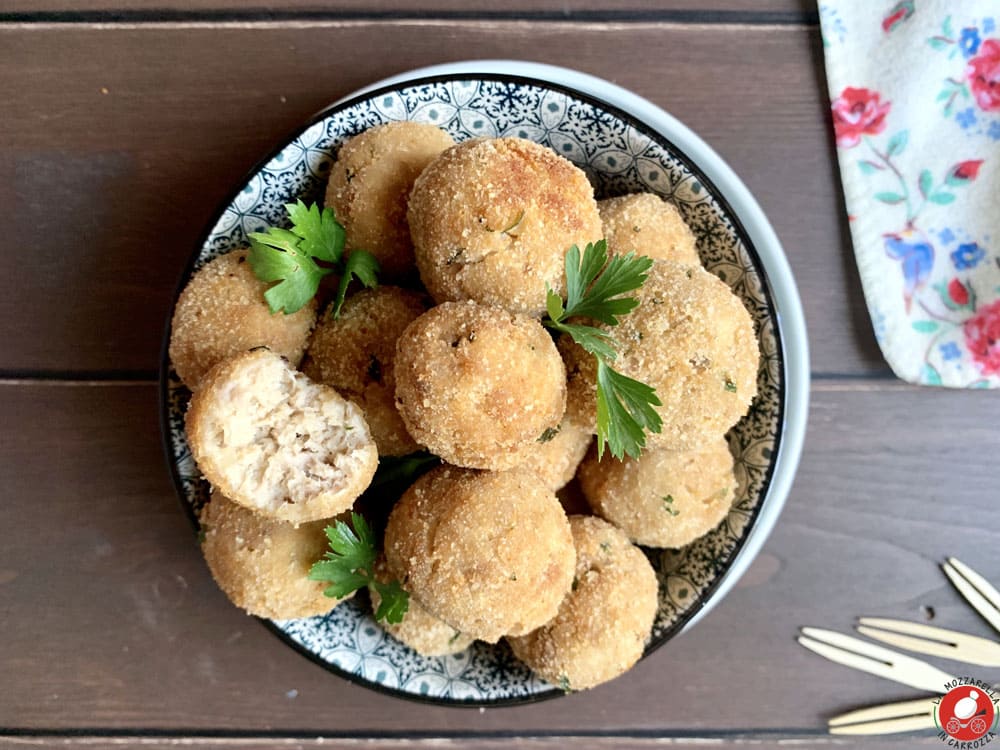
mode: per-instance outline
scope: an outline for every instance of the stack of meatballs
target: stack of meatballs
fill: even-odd
[[[750,315],[727,285],[701,267],[693,235],[674,206],[651,193],[597,200],[584,172],[546,147],[519,138],[478,139],[455,144],[447,133],[428,124],[397,122],[369,129],[342,144],[332,169],[325,202],[346,230],[346,252],[364,248],[381,263],[380,286],[350,295],[336,320],[314,301],[294,314],[271,313],[243,249],[210,261],[195,274],[179,298],[172,322],[170,356],[177,375],[193,393],[185,424],[193,456],[214,491],[202,515],[204,553],[215,580],[235,604],[258,616],[282,619],[322,614],[337,604],[306,574],[325,549],[324,527],[348,511],[372,480],[380,456],[403,456],[426,449],[442,463],[418,478],[390,509],[376,577],[399,580],[410,595],[410,611],[389,633],[426,656],[458,652],[474,641],[508,641],[515,654],[541,677],[565,689],[585,689],[614,678],[640,659],[659,605],[657,577],[639,546],[679,549],[711,530],[725,517],[738,490],[725,434],[746,413],[756,393],[758,349]],[[619,350],[614,369],[656,388],[662,425],[638,460],[596,454],[596,368],[594,358],[566,337],[555,339],[542,324],[547,288],[565,293],[565,251],[605,238],[611,254],[633,251],[655,260],[636,307],[612,332]],[[591,513],[568,516],[557,493],[576,476]]]

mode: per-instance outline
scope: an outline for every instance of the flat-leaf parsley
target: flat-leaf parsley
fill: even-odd
[[[351,279],[356,278],[366,287],[377,286],[378,261],[367,251],[355,249],[344,259],[345,232],[331,209],[313,204],[309,206],[299,201],[284,205],[292,224],[291,229],[272,227],[263,232],[249,233],[251,247],[248,259],[257,278],[265,282],[278,282],[265,291],[264,295],[272,314],[283,310],[287,315],[298,311],[316,295],[323,277],[332,273],[341,273],[341,278],[332,310],[334,318],[338,316]]]
[[[610,333],[591,324],[585,320],[569,323],[569,317],[595,320],[613,328],[620,323],[620,317],[634,310],[640,302],[627,293],[640,289],[654,263],[650,258],[632,253],[608,257],[606,241],[587,245],[582,255],[577,245],[570,247],[565,256],[567,287],[566,303],[553,289],[547,289],[547,326],[566,334],[597,359],[597,422],[598,458],[602,457],[606,445],[614,457],[621,459],[625,454],[637,459],[645,445],[645,431],[658,433],[663,422],[654,407],[662,405],[653,388],[614,370],[610,365],[616,359],[615,340]]]
[[[332,583],[323,593],[328,597],[342,598],[369,584],[379,594],[381,601],[375,615],[376,620],[384,620],[394,624],[402,621],[408,609],[408,594],[396,580],[383,584],[374,578],[374,567],[377,553],[373,535],[364,517],[353,512],[351,527],[340,520],[325,529],[330,547],[323,559],[313,564],[308,577],[312,580]]]

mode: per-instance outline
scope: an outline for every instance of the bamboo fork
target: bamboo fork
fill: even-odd
[[[1000,593],[988,581],[964,563],[952,557],[942,567],[945,574],[966,600],[996,631],[1000,633]]]
[[[919,660],[843,634],[816,628],[803,628],[799,643],[835,662],[908,685],[941,694],[955,677]],[[860,618],[857,630],[868,637],[914,651],[982,666],[1000,666],[1000,643],[986,638],[911,622],[881,618]],[[869,735],[905,732],[936,728],[933,699],[926,698],[859,709],[831,718],[828,723],[831,734]],[[945,574],[968,603],[996,630],[1000,633],[1000,592],[971,568],[955,558],[949,558],[942,567]]]
[[[933,699],[920,699],[876,706],[845,713],[830,719],[828,723],[829,730],[831,734],[860,735],[889,734],[937,728],[933,716],[934,704]]]
[[[798,641],[803,646],[835,662],[922,690],[937,693],[944,693],[944,685],[958,678],[920,660],[862,640],[833,631],[818,628],[804,627]]]
[[[859,618],[858,632],[873,639],[913,651],[986,667],[1000,667],[1000,642],[951,630],[906,621],[881,618]],[[956,558],[950,558],[942,567],[945,573],[969,604],[1000,633],[1000,593],[980,575]]]
[[[984,638],[941,628],[899,620],[863,617],[856,628],[859,633],[875,640],[916,652],[986,667],[1000,667],[1000,643]]]

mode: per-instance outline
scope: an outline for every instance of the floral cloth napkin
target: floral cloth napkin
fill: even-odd
[[[1000,387],[1000,40],[998,0],[830,0],[819,5],[834,130],[855,253],[875,333],[886,359],[899,378],[916,383],[957,387]]]

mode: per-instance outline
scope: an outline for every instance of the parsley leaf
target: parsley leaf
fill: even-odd
[[[309,206],[299,201],[284,205],[292,225],[291,229],[272,227],[263,232],[249,233],[251,247],[248,259],[257,278],[265,282],[278,282],[266,290],[264,295],[272,314],[282,311],[288,315],[296,312],[308,303],[316,294],[323,276],[340,271],[341,278],[333,311],[334,318],[338,316],[348,286],[352,278],[358,278],[365,287],[377,286],[378,264],[374,256],[363,250],[356,250],[344,261],[345,232],[330,208],[320,209],[316,203]]]
[[[604,360],[598,359],[597,376],[597,424],[598,458],[602,457],[606,441],[613,456],[620,459],[626,454],[634,458],[638,457],[645,444],[645,429],[658,434],[663,422],[654,407],[662,405],[652,387],[615,371]]]
[[[616,358],[617,354],[614,348],[615,341],[607,332],[589,325],[572,323],[557,323],[554,327],[570,336],[575,342],[600,360],[612,361]]]
[[[332,314],[334,318],[338,318],[352,277],[356,277],[366,288],[373,288],[377,286],[377,274],[380,270],[379,265],[375,257],[366,251],[362,250],[354,250],[348,256],[339,282]]]
[[[653,264],[652,259],[632,253],[608,257],[606,241],[602,240],[594,244],[588,244],[581,260],[579,248],[575,245],[570,248],[565,259],[567,282],[567,300],[565,309],[560,316],[552,315],[552,291],[547,298],[548,313],[555,320],[576,316],[592,318],[611,326],[619,325],[618,316],[631,312],[640,303],[634,297],[622,296],[641,287],[645,281]],[[556,295],[560,308],[562,300]]]
[[[352,528],[340,520],[325,529],[330,547],[323,559],[313,564],[308,575],[310,580],[330,582],[332,584],[323,592],[328,597],[342,598],[367,585],[372,585],[381,597],[381,603],[375,616],[377,620],[385,620],[391,623],[401,623],[408,608],[408,594],[396,580],[384,585],[374,579],[374,566],[377,554],[372,532],[364,517],[352,512]]]
[[[334,263],[340,259],[345,241],[345,229],[337,222],[333,210],[326,208],[321,211],[316,203],[308,207],[299,199],[295,204],[286,204],[285,208],[293,225],[291,231],[301,239],[299,246],[302,251],[308,255],[327,262]]]
[[[602,457],[606,444],[614,457],[621,459],[625,454],[637,459],[645,445],[645,431],[659,432],[663,423],[654,407],[662,405],[653,388],[616,371],[609,365],[616,360],[616,341],[608,331],[584,322],[566,322],[570,317],[587,318],[614,327],[620,323],[620,317],[634,310],[640,302],[627,293],[640,289],[653,265],[652,259],[632,253],[608,257],[606,241],[602,240],[594,244],[588,244],[582,254],[576,245],[570,247],[565,256],[567,298],[565,303],[551,288],[547,288],[546,307],[549,319],[544,324],[567,335],[597,359],[597,413],[598,457]]]
[[[380,602],[374,617],[379,621],[384,620],[390,623],[398,624],[403,621],[404,617],[408,610],[409,596],[396,579],[387,584],[384,584],[373,580],[372,584],[379,596]]]

